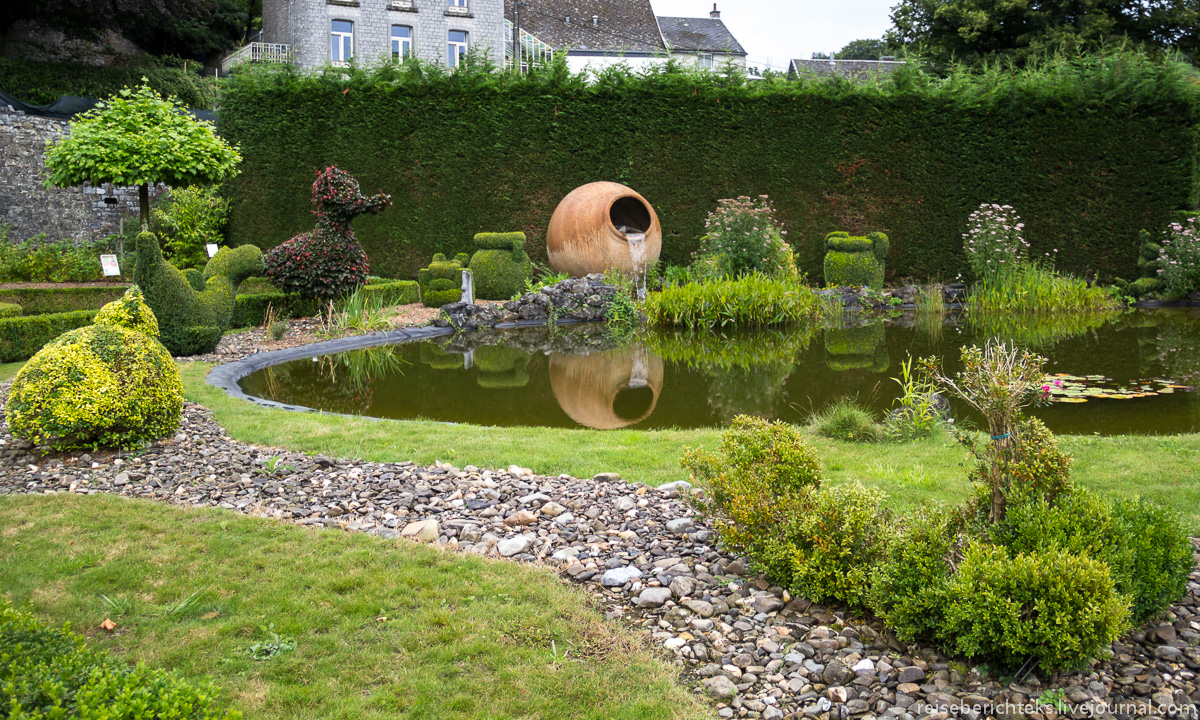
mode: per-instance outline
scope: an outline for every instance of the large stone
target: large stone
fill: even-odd
[[[527,534],[514,537],[499,541],[496,546],[498,553],[503,557],[509,557],[526,552],[531,547],[533,540]]]
[[[401,537],[408,537],[423,542],[434,542],[440,537],[440,529],[439,524],[434,518],[421,521],[413,522],[405,526],[401,532]]]
[[[925,671],[920,668],[913,666],[908,666],[900,669],[898,677],[898,682],[902,684],[909,683],[914,683],[918,684],[925,680],[926,676]]]
[[[633,566],[625,566],[608,570],[601,576],[601,585],[607,587],[621,587],[634,579],[642,577],[642,572]]]
[[[737,695],[737,688],[729,678],[724,675],[718,675],[705,679],[702,683],[705,692],[711,697],[720,701],[730,701]]]
[[[533,512],[526,510],[521,510],[513,513],[504,519],[504,524],[508,526],[523,526],[532,524],[537,522],[537,517]]]
[[[854,679],[855,673],[849,668],[839,661],[836,660],[827,664],[822,673],[822,678],[826,684],[832,686],[845,685]]]
[[[543,505],[540,510],[543,515],[554,517],[566,512],[567,508],[559,503],[551,501]]]
[[[634,602],[640,607],[649,608],[656,608],[661,606],[671,599],[672,594],[670,589],[661,587],[645,588],[637,597]]]
[[[684,606],[702,618],[706,618],[711,617],[714,613],[714,608],[712,604],[703,600],[693,599],[684,601]]]

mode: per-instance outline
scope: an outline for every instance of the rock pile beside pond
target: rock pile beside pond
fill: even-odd
[[[594,274],[581,278],[570,278],[525,294],[500,306],[481,307],[467,303],[453,303],[442,307],[443,312],[432,323],[437,326],[470,329],[515,323],[543,323],[549,320],[576,320],[584,322],[598,321],[606,318],[607,308],[619,291],[618,287],[605,282],[602,275]]]
[[[1054,713],[1030,708],[1050,688],[1063,688],[1062,702],[1102,717],[1128,717],[1200,702],[1196,673],[1200,668],[1200,575],[1193,574],[1187,596],[1150,625],[1130,633],[1112,646],[1113,654],[1082,672],[1041,678],[1035,673],[1019,675],[1012,684],[924,648],[903,644],[877,622],[793,596],[749,572],[744,560],[720,551],[711,528],[695,517],[684,498],[691,488],[681,482],[654,489],[607,473],[588,479],[540,476],[517,466],[504,470],[350,461],[261,448],[230,440],[203,407],[188,403],[177,435],[133,458],[98,452],[47,458],[0,430],[0,493],[111,493],[184,505],[215,507],[307,525],[367,533],[399,542],[422,541],[460,552],[550,565],[564,577],[586,586],[606,613],[641,628],[686,673],[687,680],[716,703],[720,717],[777,719],[946,718],[944,707],[967,705],[959,715],[1046,718]]]

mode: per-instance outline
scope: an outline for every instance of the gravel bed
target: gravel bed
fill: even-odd
[[[1033,671],[1002,679],[926,648],[902,644],[878,622],[796,597],[747,572],[745,560],[718,550],[712,530],[696,520],[682,496],[690,489],[682,482],[654,488],[605,473],[589,479],[541,476],[515,466],[502,470],[344,460],[248,445],[228,438],[203,406],[187,403],[178,433],[138,454],[103,452],[44,456],[0,428],[0,495],[27,493],[111,493],[190,506],[216,507],[301,524],[432,543],[444,549],[548,565],[569,581],[585,585],[606,613],[648,633],[694,689],[710,698],[721,718],[816,718],[820,720],[895,718],[997,717],[1042,720],[1062,715],[1123,718],[1154,714],[1196,717],[1200,660],[1200,574],[1193,574],[1186,597],[1150,624],[1132,631],[1112,646],[1113,655],[1082,672],[1043,676]],[[1037,704],[1044,690],[1064,688],[1065,712]]]

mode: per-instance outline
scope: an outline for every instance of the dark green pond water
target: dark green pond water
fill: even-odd
[[[851,396],[883,415],[901,393],[896,381],[906,357],[943,356],[947,370],[957,370],[960,347],[997,337],[1035,350],[1048,358],[1047,372],[1062,376],[1067,393],[1049,406],[1033,410],[1055,433],[1154,434],[1200,432],[1200,310],[1159,309],[1092,317],[1070,316],[1035,324],[1002,319],[985,322],[962,316],[940,322],[908,315],[847,328],[785,330],[735,334],[661,332],[618,346],[606,337],[601,324],[474,333],[426,342],[377,347],[281,364],[249,375],[240,384],[249,395],[331,412],[400,419],[423,419],[484,425],[655,429],[721,426],[743,413],[798,423],[840,397]],[[974,420],[966,408],[956,404],[953,411],[960,422]]]

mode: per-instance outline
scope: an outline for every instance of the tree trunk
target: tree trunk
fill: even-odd
[[[139,187],[139,200],[141,227],[142,231],[149,231],[150,215],[150,209],[148,188],[148,184],[141,184]]]

